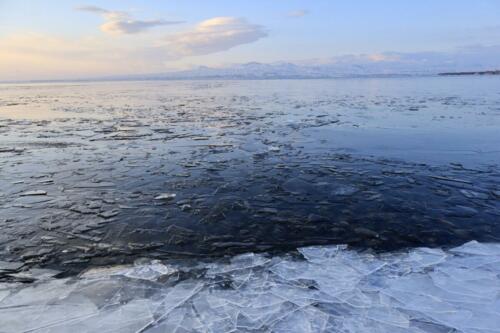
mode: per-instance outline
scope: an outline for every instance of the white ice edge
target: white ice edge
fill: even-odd
[[[451,250],[417,248],[405,252],[376,254],[353,251],[344,246],[309,247],[298,249],[303,258],[291,255],[276,256],[248,253],[225,260],[181,264],[155,261],[147,263],[89,270],[77,277],[62,279],[45,279],[30,285],[0,283],[0,332],[65,332],[134,332],[306,332],[500,332],[500,244],[486,244],[473,241]]]

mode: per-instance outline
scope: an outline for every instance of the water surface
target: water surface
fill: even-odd
[[[411,78],[315,80],[106,82],[0,85],[0,228],[0,258],[72,272],[93,265],[125,263],[144,256],[161,259],[182,256],[217,256],[252,251],[282,252],[309,245],[348,244],[356,248],[389,251],[418,246],[456,246],[471,240],[494,242],[499,241],[500,189],[498,165],[500,161],[500,82],[498,77]]]

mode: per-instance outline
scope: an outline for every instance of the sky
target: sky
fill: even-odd
[[[500,0],[421,0],[417,1],[385,0],[165,0],[134,1],[130,0],[89,1],[81,0],[0,0],[0,80],[15,80],[79,78],[123,74],[161,73],[203,66],[215,67],[248,62],[327,62],[346,55],[361,55],[373,62],[387,61],[387,54],[403,54],[407,57],[424,52],[444,53],[448,54],[462,50],[478,52],[478,64],[488,50],[499,50],[500,40]]]

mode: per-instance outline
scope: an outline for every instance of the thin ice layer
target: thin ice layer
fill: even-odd
[[[1,332],[31,332],[40,333],[69,332],[144,332],[148,333],[167,332],[414,332],[500,332],[500,245],[470,242],[452,250],[419,248],[403,253],[370,254],[353,251],[344,246],[316,247],[300,248],[298,254],[273,257],[261,254],[246,254],[224,261],[179,264],[152,262],[131,267],[115,267],[93,270],[71,279],[43,279],[31,285],[1,284],[0,312]]]

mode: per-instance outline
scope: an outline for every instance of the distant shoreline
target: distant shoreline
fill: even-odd
[[[364,79],[385,78],[389,79],[394,78],[429,77],[446,76],[471,76],[476,75],[480,76],[487,75],[500,75],[500,70],[491,70],[489,71],[455,72],[429,73],[417,73],[409,74],[405,73],[397,74],[356,74],[332,76],[333,75],[317,76],[291,75],[262,76],[258,75],[218,75],[196,76],[170,76],[165,74],[155,75],[138,75],[111,77],[80,78],[70,79],[50,79],[28,80],[0,80],[0,84],[23,84],[56,83],[77,83],[100,82],[118,82],[151,81],[215,81],[219,80],[223,81],[240,80],[248,81],[261,80],[320,80],[343,79]]]
[[[485,71],[465,72],[448,72],[440,73],[437,75],[444,76],[457,76],[476,75],[500,75],[500,70],[491,70],[489,71]]]
[[[433,74],[379,74],[353,75],[325,76],[244,76],[232,75],[209,76],[187,77],[163,76],[141,76],[119,77],[75,78],[77,79],[50,79],[28,80],[0,80],[0,84],[27,84],[50,83],[75,83],[98,82],[120,82],[151,81],[238,81],[268,81],[291,80],[321,80],[344,79],[359,79],[388,78],[386,79],[397,78],[426,77],[438,76],[435,73]]]

